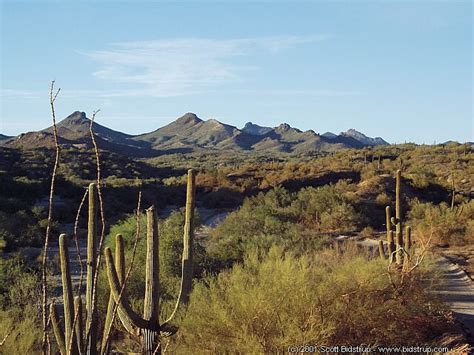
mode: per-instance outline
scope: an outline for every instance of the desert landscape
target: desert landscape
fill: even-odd
[[[72,5],[2,3],[2,85],[0,139],[0,354],[82,354],[429,353],[470,354],[474,343],[474,147],[472,127],[472,65],[472,44],[464,34],[472,25],[472,3],[361,3],[358,7],[344,2],[288,3],[140,2],[135,7],[126,1],[92,5],[85,2]],[[68,25],[75,13],[92,15],[81,27],[67,27],[55,37],[63,51],[53,53],[62,63],[37,58],[37,68],[20,41],[46,41],[54,31],[35,22],[56,17],[61,25]],[[340,48],[349,48],[358,40],[358,67],[338,60],[339,46],[325,48],[334,54],[325,58],[318,46],[349,36]],[[184,31],[171,20],[192,18],[197,13],[204,22]],[[398,54],[382,54],[377,29],[390,39]],[[102,35],[87,26],[105,12],[113,16],[104,20]],[[234,11],[248,20],[252,37],[234,22]],[[332,68],[332,81],[323,88],[313,80],[329,74],[323,68]],[[127,30],[116,24],[134,13]],[[405,90],[394,89],[398,80],[406,80]],[[332,89],[343,83],[356,85],[345,90]],[[224,34],[217,33],[210,20],[216,20]],[[19,25],[36,16],[29,29]],[[257,15],[257,10],[267,10],[268,20]],[[158,29],[150,29],[156,17],[161,19]],[[360,82],[358,72],[372,67]],[[15,75],[28,62],[24,77]],[[316,29],[305,27],[316,18]],[[382,78],[375,73],[384,65]],[[460,55],[470,52],[470,62]],[[261,92],[258,85],[272,85]],[[87,60],[100,62],[98,69]]]

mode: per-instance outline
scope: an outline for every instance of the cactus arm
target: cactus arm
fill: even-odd
[[[87,313],[86,326],[86,332],[89,336],[89,340],[87,345],[88,353],[95,354],[96,352],[97,332],[97,306],[92,304],[93,300],[92,293],[93,295],[93,282],[96,268],[97,252],[97,206],[98,200],[97,191],[97,187],[95,183],[91,183],[89,186],[88,198],[89,196],[88,221],[87,271],[86,300],[86,309]],[[92,312],[93,308],[95,311],[93,315]]]
[[[121,288],[125,280],[125,265],[124,246],[124,242],[123,238],[121,234],[116,234],[115,265],[116,269],[118,278],[120,282]],[[113,317],[113,313],[116,305],[113,294],[110,292],[107,311],[106,316],[104,327],[104,331],[102,339],[109,339],[109,334],[111,330],[111,325]],[[122,324],[127,331],[132,334],[136,333],[136,331],[131,323],[127,321],[127,317],[123,313],[120,308],[117,311],[117,312]],[[107,354],[109,351],[110,341],[106,342],[108,343],[103,342],[101,348],[101,354]],[[122,292],[122,297],[126,297],[125,289]]]
[[[110,343],[109,336],[111,329],[112,318],[115,305],[114,299],[112,293],[110,293],[108,303],[106,316],[104,326],[104,330],[102,338],[101,350],[101,354],[106,354],[109,352],[108,350]],[[109,341],[105,341],[107,338]]]
[[[195,181],[195,173],[193,169],[188,170],[187,187],[185,221],[183,240],[182,272],[180,292],[174,310],[170,316],[162,326],[164,328],[173,320],[181,304],[187,304],[189,300],[189,296],[192,288],[193,266],[193,239],[194,235],[193,228],[194,219],[195,199],[196,186]]]
[[[118,234],[116,237],[116,244],[115,255],[116,253],[115,259],[117,275],[120,282],[121,287],[122,287],[126,277],[125,268],[125,264],[124,241],[122,235]],[[117,313],[120,319],[122,324],[127,331],[131,334],[137,333],[137,329],[130,322],[119,306]],[[122,297],[125,297],[127,300],[126,285],[122,293]]]
[[[56,306],[53,302],[50,305],[50,317],[53,330],[59,350],[61,354],[62,355],[66,355],[65,341],[64,337],[64,333],[60,327],[58,314]]]
[[[109,351],[110,341],[109,336],[111,329],[114,316],[113,314],[116,304],[112,292],[110,292],[109,297],[107,311],[104,326],[104,330],[102,339],[101,350],[101,354],[107,354]],[[124,263],[123,238],[121,234],[116,234],[116,243],[115,256],[116,268],[118,275],[119,281],[122,286],[124,281],[123,273]],[[107,342],[103,341],[107,339]],[[122,265],[119,266],[120,262]]]
[[[72,345],[71,349],[77,349],[77,345],[75,343],[75,339],[73,327],[74,311],[74,305],[71,279],[69,263],[69,258],[67,244],[67,237],[65,234],[61,234],[59,238],[59,243],[60,263],[63,292],[64,315],[65,331],[65,343],[68,348],[71,343]]]
[[[143,329],[149,327],[149,323],[136,313],[131,308],[129,304],[124,295],[120,295],[121,287],[115,266],[113,257],[110,248],[105,248],[105,256],[110,289],[114,297],[115,302],[119,302],[119,306],[122,311],[124,316],[128,318],[128,322],[136,328]],[[157,326],[154,328],[159,329],[159,327]],[[139,329],[135,332],[138,333]]]
[[[78,345],[81,353],[84,346],[83,342],[84,338],[83,329],[82,308],[82,300],[80,296],[76,296],[75,298],[74,296],[74,302],[75,318],[77,318],[75,327],[76,337]]]

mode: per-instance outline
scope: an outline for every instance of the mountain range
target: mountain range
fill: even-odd
[[[303,153],[315,151],[334,151],[346,148],[361,148],[366,146],[389,145],[386,141],[379,137],[371,138],[353,129],[337,134],[329,132],[322,134],[317,134],[313,130],[303,131],[284,123],[276,127],[265,127],[249,122],[241,129],[218,121],[214,119],[203,120],[193,113],[186,114],[167,125],[148,133],[137,135],[131,135],[113,130],[94,122],[93,128],[99,148],[119,153],[136,156],[151,156],[177,152],[222,151],[242,151]],[[57,124],[59,141],[62,146],[72,146],[80,148],[88,148],[92,144],[89,131],[90,121],[84,112],[76,111]],[[9,137],[0,134],[0,145],[19,148],[30,149],[45,147],[53,147],[53,128],[49,127],[43,130],[25,133],[15,137]]]

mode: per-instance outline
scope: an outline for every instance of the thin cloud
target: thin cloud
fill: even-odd
[[[202,93],[214,90],[220,86],[229,83],[241,82],[249,73],[261,69],[257,66],[240,64],[236,63],[236,59],[243,56],[247,56],[260,52],[275,54],[298,45],[323,41],[330,39],[330,35],[316,35],[312,36],[285,36],[254,38],[230,39],[226,40],[199,38],[166,39],[160,40],[117,43],[112,44],[110,49],[93,51],[82,53],[101,64],[101,68],[93,74],[98,78],[111,82],[132,85],[132,89],[110,93],[110,97],[117,96],[149,96],[166,97]]]
[[[24,99],[38,99],[42,97],[41,93],[34,91],[23,90],[9,89],[5,88],[0,91],[0,97],[3,99],[19,98]],[[46,97],[46,94],[42,96]]]
[[[337,97],[348,96],[363,95],[364,93],[360,91],[354,91],[332,90],[328,89],[322,90],[294,90],[290,89],[278,90],[273,89],[265,90],[260,90],[247,89],[243,90],[236,90],[232,92],[243,94],[262,95],[272,95],[276,96],[280,95],[287,96],[312,96],[319,97],[317,96],[326,97]]]

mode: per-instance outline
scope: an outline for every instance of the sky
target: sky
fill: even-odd
[[[1,1],[1,64],[0,133],[11,135],[42,129],[50,125],[49,86],[52,79],[61,90],[56,103],[57,118],[62,119],[74,111],[83,111],[90,115],[98,108],[97,122],[110,128],[132,134],[148,132],[167,124],[187,112],[193,112],[203,119],[213,118],[241,128],[248,121],[267,126],[276,126],[283,122],[304,130],[339,132],[354,128],[370,136],[380,136],[392,143],[414,142],[430,144],[449,140],[474,141],[473,106],[473,49],[472,36],[473,8],[472,1],[299,1],[71,1]]]

